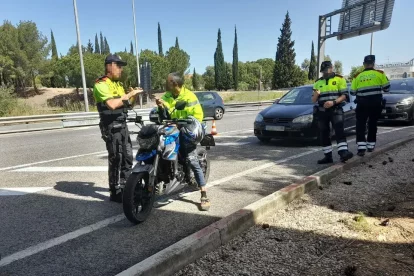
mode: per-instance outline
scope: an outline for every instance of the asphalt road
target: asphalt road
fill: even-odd
[[[217,145],[209,152],[211,160],[211,172],[208,184],[212,206],[209,212],[200,212],[197,207],[200,197],[199,192],[188,193],[182,198],[157,208],[145,223],[135,226],[123,218],[122,205],[108,201],[105,147],[97,127],[90,127],[5,135],[0,136],[0,240],[0,275],[114,275],[209,224],[255,201],[296,180],[325,168],[315,163],[322,154],[319,147],[309,144],[286,141],[274,141],[269,144],[262,144],[254,137],[252,129],[256,111],[247,111],[242,113],[228,113],[223,120],[217,122],[219,135],[216,139]],[[378,144],[386,143],[414,133],[414,128],[402,126],[384,126],[379,128]],[[355,153],[355,140],[349,135],[350,145]]]

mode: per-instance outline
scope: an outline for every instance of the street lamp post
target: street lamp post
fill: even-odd
[[[81,71],[83,87],[84,100],[85,108],[85,112],[89,112],[89,106],[87,93],[86,82],[84,66],[83,61],[82,45],[81,43],[79,26],[78,19],[77,9],[76,0],[73,0],[74,12],[75,16],[75,20],[77,35],[78,48],[79,52],[80,59]]]
[[[138,46],[137,37],[136,26],[135,7],[135,0],[132,0],[133,16],[134,27],[135,45],[136,56],[137,68],[137,77],[138,82],[137,84],[139,88],[140,86],[140,68],[139,63]],[[142,94],[139,94],[140,109],[141,108],[142,110]]]

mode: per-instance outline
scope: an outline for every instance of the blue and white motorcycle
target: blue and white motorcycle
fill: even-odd
[[[192,170],[186,165],[185,160],[180,153],[179,127],[186,124],[191,123],[191,120],[161,120],[157,113],[150,113],[150,120],[156,124],[144,124],[141,116],[127,120],[135,123],[141,130],[137,132],[131,132],[131,134],[137,134],[137,140],[139,148],[136,158],[138,162],[134,167],[131,174],[127,180],[123,193],[123,211],[128,220],[136,224],[145,221],[151,212],[155,199],[160,196],[169,195],[182,189],[189,185],[197,188],[197,185]],[[206,180],[208,179],[210,170],[210,162],[208,158],[207,151],[211,146],[215,146],[215,142],[213,136],[208,133],[199,144],[203,147],[197,147],[197,155]],[[180,110],[184,109],[186,102],[177,102],[175,109]]]

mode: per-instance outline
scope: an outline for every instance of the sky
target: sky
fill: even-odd
[[[227,62],[232,62],[232,52],[234,40],[234,29],[237,25],[239,57],[239,61],[252,61],[262,58],[275,58],[278,36],[287,11],[292,19],[292,38],[295,42],[296,62],[299,66],[305,58],[310,58],[312,40],[317,48],[318,16],[341,8],[342,0],[193,0],[179,0],[169,1],[165,0],[149,1],[135,0],[138,43],[138,48],[158,51],[157,24],[161,24],[163,47],[164,52],[176,43],[174,38],[178,37],[180,47],[190,55],[190,69],[195,68],[198,73],[205,72],[205,67],[214,63],[214,53],[217,42],[217,30],[221,28],[224,57]],[[72,0],[2,0],[0,6],[0,21],[8,20],[15,24],[22,20],[35,22],[42,33],[50,39],[50,31],[53,30],[59,54],[66,54],[70,46],[76,44],[77,38]],[[95,34],[101,31],[106,38],[112,52],[129,50],[130,41],[134,41],[132,0],[77,0],[79,21],[82,45],[86,45],[89,39],[94,43]],[[394,62],[407,62],[414,57],[414,37],[412,33],[411,18],[414,7],[414,0],[395,0],[392,22],[388,29],[374,33],[374,41],[373,52],[376,56],[377,63]],[[369,54],[370,46],[370,34],[339,41],[335,38],[331,38],[326,41],[325,53],[335,60],[343,61],[344,74],[348,74],[352,66],[361,65],[365,55]],[[339,16],[333,18],[332,30],[337,31]]]

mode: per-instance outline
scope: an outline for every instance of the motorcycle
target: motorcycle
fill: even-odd
[[[158,119],[155,124],[144,124],[142,117],[137,115],[136,118],[128,118],[128,122],[134,122],[141,130],[137,132],[131,132],[131,134],[137,134],[137,141],[139,145],[139,149],[135,158],[138,162],[133,168],[131,173],[126,182],[123,193],[123,211],[128,220],[136,224],[143,222],[147,219],[151,212],[156,199],[162,196],[170,195],[187,187],[197,187],[194,175],[192,171],[185,161],[179,150],[180,146],[179,131],[180,126],[191,123],[191,120],[184,119],[176,120],[167,119],[163,120]],[[211,146],[215,146],[214,137],[210,134],[206,134],[200,144],[203,147],[197,147],[197,154],[206,182],[208,180],[210,169],[210,162],[207,153]],[[182,110],[186,107],[186,102],[177,102],[175,109]]]

